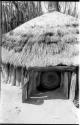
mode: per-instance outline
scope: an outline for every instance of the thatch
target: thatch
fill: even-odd
[[[38,66],[42,67],[44,66],[48,66],[52,65],[52,66],[60,64],[69,65],[79,65],[79,23],[78,19],[68,15],[57,12],[51,12],[53,13],[48,13],[36,18],[29,21],[23,24],[12,31],[11,31],[8,33],[3,35],[2,42],[2,62],[4,63],[8,63],[12,64],[16,66],[22,66],[31,67]]]

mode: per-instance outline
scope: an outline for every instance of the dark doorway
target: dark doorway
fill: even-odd
[[[38,90],[44,92],[54,90],[60,87],[61,77],[61,73],[60,72],[52,71],[43,71],[45,72],[41,72],[40,80],[40,84],[37,88]]]

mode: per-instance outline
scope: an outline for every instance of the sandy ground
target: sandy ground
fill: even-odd
[[[53,124],[76,124],[80,123],[77,121],[79,120],[77,115],[76,112],[77,110],[71,101],[65,98],[65,97],[60,89],[58,89],[54,91],[42,93],[40,93],[30,99],[30,103],[22,103],[22,92],[21,88],[14,86],[9,85],[11,84],[4,84],[4,82],[1,86],[1,95],[0,112],[0,123],[30,123],[37,124],[35,123],[46,124],[46,123]]]

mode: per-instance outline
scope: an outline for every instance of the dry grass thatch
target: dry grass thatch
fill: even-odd
[[[48,13],[29,21],[18,27],[12,31],[4,35],[3,34],[2,43],[2,62],[6,63],[10,63],[17,66],[24,66],[28,67],[39,66],[45,66],[62,64],[71,65],[78,65],[79,63],[78,59],[79,53],[79,38],[78,40],[79,32],[79,24],[78,19],[68,15],[57,12],[51,12],[53,13]]]

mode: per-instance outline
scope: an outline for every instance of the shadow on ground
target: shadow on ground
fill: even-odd
[[[36,105],[40,105],[44,103],[44,100],[50,100],[59,99],[64,100],[68,98],[63,94],[63,93],[61,89],[56,89],[56,90],[44,92],[39,92],[39,91],[35,94],[33,95],[27,100],[24,102],[27,103]]]

